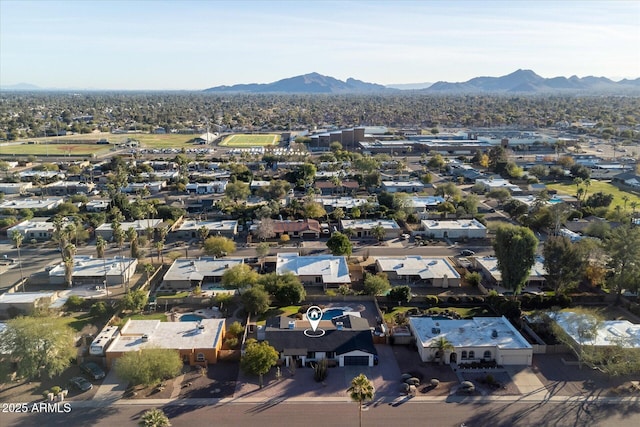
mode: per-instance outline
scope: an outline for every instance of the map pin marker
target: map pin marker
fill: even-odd
[[[310,307],[309,307],[306,314],[307,314],[307,318],[310,324],[313,331],[314,332],[316,331],[322,318],[322,311],[320,307],[316,306],[312,306]]]

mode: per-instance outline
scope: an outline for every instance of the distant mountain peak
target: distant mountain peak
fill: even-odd
[[[316,72],[312,72],[307,74],[287,78],[274,82],[266,84],[239,84],[231,86],[219,86],[205,89],[205,92],[214,93],[324,93],[328,94],[351,93],[369,93],[389,91],[395,91],[378,84],[364,82],[353,78],[348,78],[345,82],[329,76],[326,76]]]

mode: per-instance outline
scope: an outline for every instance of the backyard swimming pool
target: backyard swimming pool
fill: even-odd
[[[186,322],[188,321],[192,322],[197,321],[195,322],[205,319],[204,317],[193,313],[188,313],[181,315],[179,320],[182,322]]]

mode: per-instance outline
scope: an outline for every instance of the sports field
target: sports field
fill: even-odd
[[[626,195],[630,198],[627,203],[627,209],[630,209],[630,203],[634,201],[640,204],[640,197],[632,193],[620,190],[619,188],[607,182],[591,180],[591,183],[587,189],[587,197],[595,193],[600,192],[607,194],[612,194],[614,198],[609,208],[613,210],[617,204],[624,208],[625,203],[622,197]],[[565,184],[554,183],[552,184],[547,184],[548,188],[558,191],[560,193],[569,194],[575,196],[577,190],[576,185],[567,183]],[[583,184],[581,188],[586,188]]]
[[[280,135],[276,134],[236,134],[227,136],[219,145],[221,146],[236,147],[247,147],[264,146],[277,145],[280,141]]]
[[[50,156],[56,157],[65,156],[84,156],[94,154],[98,155],[108,152],[111,146],[107,145],[87,144],[47,144],[43,143],[35,144],[30,144],[24,143],[22,144],[8,145],[0,146],[0,155],[17,155]]]

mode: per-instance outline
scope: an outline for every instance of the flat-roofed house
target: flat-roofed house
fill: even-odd
[[[13,293],[5,293],[0,295],[0,318],[9,318],[15,316],[15,312],[27,315],[31,315],[35,310],[41,307],[46,308],[50,306],[58,297],[58,292],[15,292]]]
[[[460,219],[456,220],[421,220],[422,229],[426,235],[431,236],[434,238],[443,239],[447,238],[454,239],[465,238],[469,239],[480,238],[486,238],[487,230],[485,226],[475,219],[465,220],[467,219]]]
[[[599,321],[590,314],[567,311],[549,313],[548,315],[573,341],[573,345],[577,346],[603,348],[619,346],[626,349],[632,349],[638,351],[638,357],[640,357],[640,324],[636,324],[632,323],[627,320],[613,320]],[[595,334],[589,333],[583,333],[584,328],[590,330],[592,327],[595,331]]]
[[[174,232],[178,236],[185,239],[194,238],[199,238],[199,228],[206,227],[209,231],[209,236],[222,236],[232,238],[237,234],[238,220],[218,221],[207,221],[185,220],[180,225]]]
[[[33,184],[30,182],[20,182],[18,183],[0,183],[0,192],[6,195],[11,194],[23,194],[33,189]]]
[[[285,273],[290,272],[297,276],[304,285],[321,285],[325,287],[337,287],[344,284],[350,284],[351,280],[346,257],[342,256],[325,255],[301,256],[296,253],[278,253],[276,259],[276,273],[280,275]]]
[[[417,181],[383,181],[381,186],[383,190],[392,193],[400,192],[411,193],[424,191],[425,187],[424,183]]]
[[[19,210],[23,209],[38,210],[49,210],[53,209],[57,207],[64,202],[64,198],[28,198],[26,199],[16,199],[6,200],[0,203],[0,210],[5,209],[12,209]]]
[[[186,189],[188,193],[199,194],[220,194],[224,193],[228,182],[227,180],[222,180],[218,181],[212,181],[205,183],[190,183],[186,185]]]
[[[475,268],[480,269],[483,276],[487,279],[500,286],[502,285],[502,278],[500,270],[498,268],[497,257],[484,256],[486,257],[470,257]],[[535,260],[534,265],[531,267],[529,279],[525,286],[539,287],[545,282],[547,273],[544,267],[544,259],[538,255]]]
[[[122,285],[128,281],[135,273],[136,268],[138,264],[138,260],[134,258],[115,257],[113,258],[94,258],[91,256],[75,256],[72,277],[72,286],[85,285],[104,285],[105,281],[108,286]],[[60,285],[65,283],[65,268],[64,263],[60,263],[49,271],[49,284]]]
[[[181,258],[175,260],[164,276],[162,284],[164,288],[172,290],[186,290],[209,283],[213,284],[220,282],[223,274],[229,269],[244,262],[242,258],[222,258],[218,259],[214,258],[203,257],[195,259]]]
[[[55,230],[54,224],[51,222],[47,222],[48,218],[41,218],[39,221],[36,217],[30,220],[27,220],[13,226],[7,230],[7,235],[10,237],[14,231],[18,231],[26,240],[31,240],[46,241],[51,239]]]
[[[354,220],[340,220],[341,230],[349,229],[353,230],[353,237],[358,238],[363,238],[374,237],[372,234],[372,230],[377,227],[381,227],[385,232],[383,240],[398,238],[402,233],[402,229],[395,220],[391,219],[390,220],[384,219],[358,219]]]
[[[390,281],[395,282],[402,282],[414,286],[431,286],[444,288],[461,286],[461,277],[450,261],[446,257],[430,258],[414,255],[409,256],[387,257],[376,257],[375,265],[377,271],[386,273]]]
[[[409,324],[422,362],[428,362],[437,360],[438,350],[435,343],[443,337],[453,345],[453,349],[444,352],[444,364],[458,363],[456,364],[484,361],[494,361],[499,365],[516,365],[531,366],[534,349],[509,321],[504,317],[477,317],[470,319],[455,320],[451,319],[441,319],[430,317],[409,317]]]
[[[115,360],[128,352],[156,348],[171,349],[177,351],[184,362],[192,366],[196,365],[203,366],[217,363],[219,354],[223,343],[225,332],[225,319],[204,319],[197,321],[162,322],[158,320],[135,320],[129,319],[122,328],[119,335],[114,339],[105,352],[107,366],[112,367]]]
[[[141,220],[137,220],[130,222],[122,222],[120,225],[121,229],[126,232],[129,228],[133,228],[137,233],[140,236],[146,233],[147,228],[151,228],[156,229],[163,221],[160,219],[143,219]],[[106,223],[99,226],[96,230],[96,234],[101,236],[109,242],[113,237],[113,231],[111,223]]]

